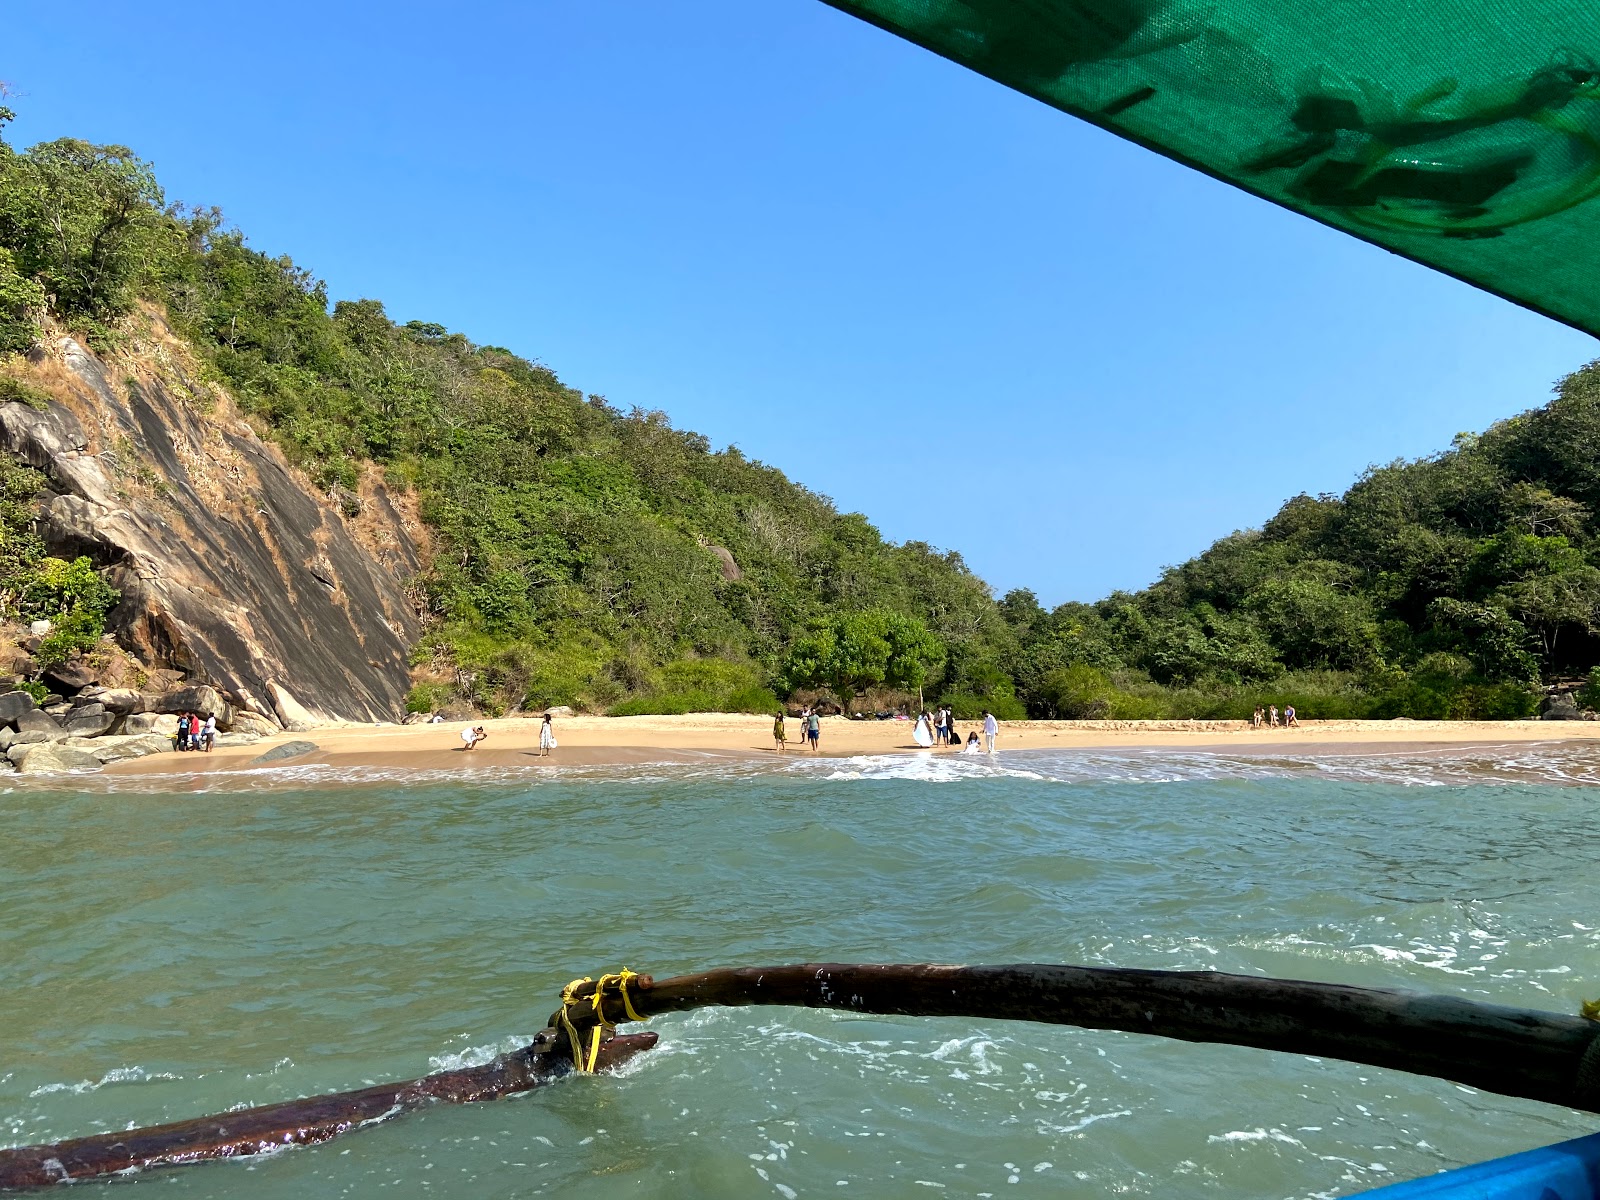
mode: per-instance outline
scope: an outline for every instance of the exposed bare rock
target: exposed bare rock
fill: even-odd
[[[62,744],[82,749],[95,756],[100,763],[104,764],[166,752],[173,750],[171,739],[157,734],[146,734],[135,736],[112,736],[90,739],[80,745],[76,738]]]
[[[75,652],[68,661],[46,668],[42,674],[43,680],[55,690],[65,693],[73,693],[98,683],[100,679],[99,672],[84,656]]]
[[[102,705],[109,711],[120,714],[129,713],[141,709],[145,701],[144,695],[132,689],[120,688],[109,688],[105,689],[87,689],[79,695],[79,700],[90,699]]]
[[[21,774],[51,774],[100,769],[102,762],[96,755],[84,749],[56,744],[34,744],[13,747],[7,753]]]
[[[145,706],[153,711],[222,711],[221,702],[275,717],[291,729],[331,720],[390,720],[399,718],[408,684],[407,652],[418,626],[404,586],[421,565],[413,530],[379,477],[364,481],[358,516],[347,518],[238,418],[227,397],[182,373],[182,349],[154,313],[147,346],[117,363],[118,386],[105,364],[68,337],[55,343],[57,401],[42,412],[20,403],[0,404],[0,446],[45,472],[56,494],[45,502],[40,528],[53,554],[90,557],[122,595],[108,622],[119,643],[148,665],[175,674],[151,685],[156,690],[181,678],[215,687],[219,703]]]
[[[121,732],[125,735],[140,735],[150,733],[157,733],[169,739],[177,733],[177,716],[170,714],[159,714],[137,712],[127,715],[122,721]]]
[[[36,710],[38,705],[29,693],[18,691],[0,694],[0,722],[11,724],[24,714]]]
[[[251,734],[259,736],[272,736],[282,732],[279,726],[267,718],[253,713],[240,711],[234,714],[230,728],[232,732],[243,734]]]
[[[268,684],[269,691],[272,701],[272,706],[283,729],[292,732],[305,732],[317,727],[320,723],[314,714],[298,702],[295,696],[286,689],[276,684]]]
[[[735,582],[743,579],[743,573],[730,550],[720,545],[710,543],[708,547],[718,559],[722,576],[727,582]]]
[[[63,722],[63,726],[69,736],[80,737],[95,737],[108,732],[117,721],[117,714],[106,709],[104,705],[93,703],[74,707],[67,715]]]
[[[313,741],[295,740],[273,747],[252,759],[251,762],[256,764],[281,761],[317,751],[319,747]]]
[[[17,735],[13,743],[49,741],[58,741],[69,735],[58,720],[46,712],[39,710],[24,712],[16,721]]]
[[[230,707],[216,689],[208,685],[196,685],[162,693],[140,693],[134,709],[139,712],[178,714],[190,712],[203,716],[215,714],[220,722],[226,724],[231,717]]]

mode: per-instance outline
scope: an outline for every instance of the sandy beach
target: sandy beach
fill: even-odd
[[[162,754],[112,765],[107,772],[122,775],[258,770],[267,765],[401,768],[432,771],[471,767],[614,765],[653,762],[702,762],[709,758],[774,759],[770,717],[730,714],[629,717],[576,716],[556,721],[558,748],[547,757],[538,756],[539,721],[520,717],[481,721],[489,736],[474,752],[463,752],[459,733],[465,722],[402,726],[330,726],[299,734],[283,734],[246,746],[220,746],[210,754]],[[1393,721],[1307,721],[1295,729],[1251,729],[1246,722],[1199,721],[1103,722],[1040,721],[1002,722],[998,750],[1178,748],[1248,752],[1456,748],[1505,744],[1600,739],[1600,722]],[[819,755],[835,757],[896,754],[953,754],[953,746],[924,750],[915,745],[909,721],[855,721],[834,717],[823,720]],[[315,747],[268,764],[256,761],[265,753],[292,741]],[[799,742],[799,721],[790,720],[787,758],[811,754]],[[976,724],[961,725],[962,736]]]

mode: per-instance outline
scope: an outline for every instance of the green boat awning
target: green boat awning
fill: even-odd
[[[1241,188],[1589,332],[1600,336],[1600,4],[1593,0],[868,0],[825,1],[1042,101]]]

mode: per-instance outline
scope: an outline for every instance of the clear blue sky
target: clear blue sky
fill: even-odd
[[[1290,494],[1343,489],[1370,463],[1437,451],[1455,435],[1546,400],[1552,381],[1598,354],[1594,340],[1169,164],[810,0],[599,0],[439,5],[280,2],[195,9],[81,2],[64,25],[59,4],[11,0],[0,39],[0,76],[18,89],[17,144],[69,135],[129,145],[155,164],[172,200],[220,205],[262,251],[287,252],[326,279],[335,298],[378,297],[398,320],[429,319],[548,363],[568,382],[620,405],[654,408],[867,514],[888,536],[958,549],[998,591],[1030,585],[1050,604],[1138,586],[1236,528],[1260,524]]]

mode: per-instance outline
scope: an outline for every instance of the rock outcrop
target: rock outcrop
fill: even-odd
[[[19,402],[0,404],[0,448],[44,472],[52,490],[42,507],[41,530],[51,553],[69,558],[87,554],[122,595],[107,624],[119,643],[150,670],[183,688],[129,699],[113,688],[97,705],[80,696],[59,735],[112,730],[126,713],[216,712],[231,724],[238,713],[258,713],[273,725],[299,731],[326,720],[399,720],[408,683],[407,653],[419,627],[404,587],[422,568],[418,526],[375,473],[359,495],[320,496],[274,447],[260,440],[221,390],[197,382],[182,346],[153,311],[149,336],[110,365],[65,336],[34,363],[33,372],[56,399],[44,411]],[[69,673],[61,682],[93,692],[86,675]]]

